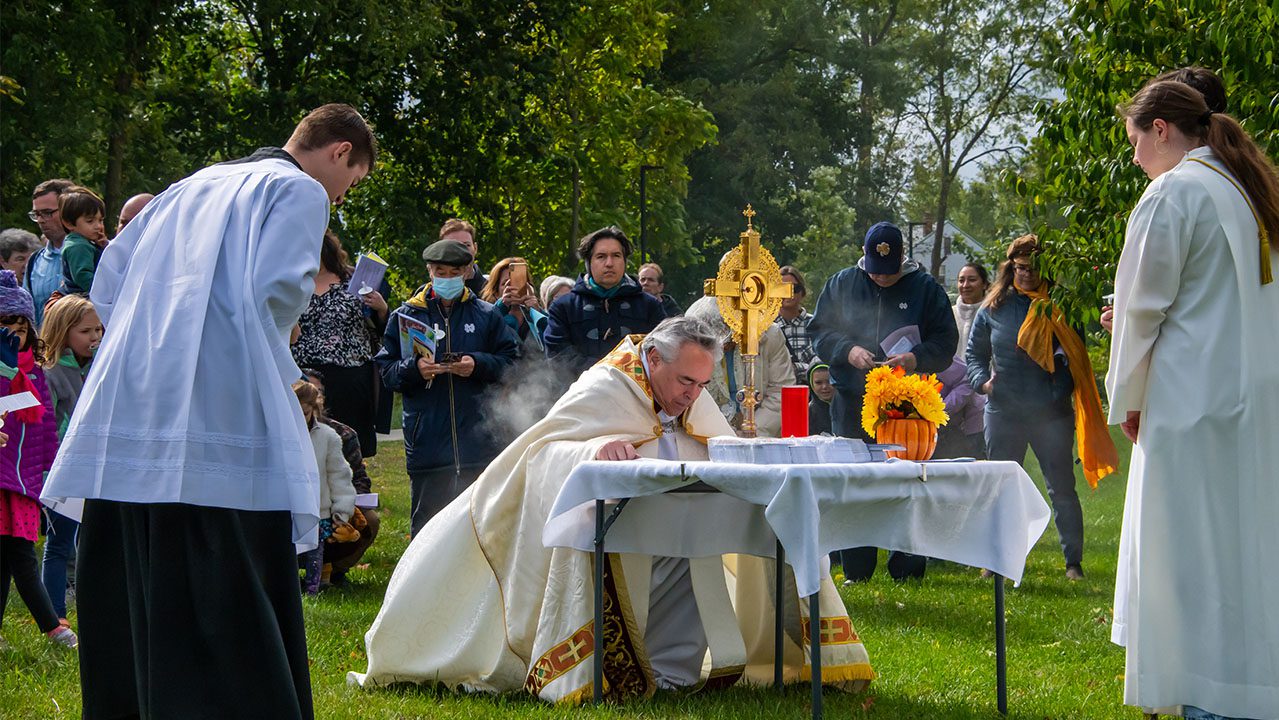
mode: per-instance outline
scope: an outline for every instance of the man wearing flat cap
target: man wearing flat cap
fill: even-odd
[[[866,375],[876,365],[900,366],[910,373],[938,373],[950,367],[959,332],[945,290],[913,260],[903,258],[903,237],[898,227],[882,221],[868,230],[864,242],[864,255],[857,265],[844,269],[829,279],[819,298],[809,329],[817,355],[829,364],[831,381],[837,392],[831,403],[832,424],[835,435],[872,440],[864,434],[860,422]],[[863,548],[844,552],[844,572],[850,580],[869,578],[875,567],[875,548]],[[889,572],[896,578],[924,575],[923,559],[896,553],[889,560]]]
[[[411,529],[414,536],[435,515],[463,491],[500,451],[483,420],[482,396],[516,360],[518,341],[499,313],[465,286],[465,272],[475,259],[465,244],[452,240],[439,240],[423,251],[431,281],[416,291],[389,319],[381,350],[376,358],[386,388],[402,393],[407,472],[411,482]],[[444,331],[431,357],[418,351],[404,352],[401,337],[415,321],[423,326]]]

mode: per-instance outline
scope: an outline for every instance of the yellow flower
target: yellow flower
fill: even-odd
[[[862,426],[868,435],[873,437],[878,426],[892,417],[905,417],[923,419],[944,426],[949,420],[940,393],[941,385],[933,375],[906,374],[902,368],[890,368],[880,366],[872,369],[867,375],[862,414]]]

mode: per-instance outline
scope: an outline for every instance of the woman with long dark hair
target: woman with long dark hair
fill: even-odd
[[[1187,718],[1275,718],[1279,702],[1279,572],[1274,571],[1279,538],[1279,331],[1279,284],[1272,282],[1276,255],[1269,239],[1279,236],[1279,179],[1273,164],[1234,118],[1215,109],[1202,93],[1178,81],[1149,83],[1120,109],[1136,163],[1152,181],[1130,216],[1117,272],[1112,351],[1107,379],[1111,420],[1134,442],[1118,563],[1112,640],[1126,647],[1125,702],[1151,709],[1175,707]]]
[[[326,380],[326,415],[356,430],[359,437],[362,455],[369,458],[377,453],[375,422],[378,393],[376,369],[372,359],[386,322],[388,308],[385,300],[376,291],[361,297],[348,292],[347,285],[352,270],[338,237],[331,231],[326,231],[321,252],[320,268],[315,279],[315,290],[308,307],[298,322],[301,332],[291,347],[295,362],[301,367],[319,371]],[[366,316],[366,306],[372,310]]]

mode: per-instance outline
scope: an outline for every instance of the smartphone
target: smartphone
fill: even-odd
[[[451,364],[459,361],[462,359],[462,355],[458,353],[453,353],[444,353],[437,358],[437,364]]]
[[[1111,293],[1103,296],[1102,297],[1103,304],[1107,306],[1113,306],[1115,301],[1115,294]]]
[[[528,271],[526,263],[511,263],[509,266],[510,269],[508,281],[511,287],[522,293],[528,285]]]

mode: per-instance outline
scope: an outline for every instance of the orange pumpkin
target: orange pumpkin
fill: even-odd
[[[921,419],[889,419],[880,424],[876,429],[876,442],[882,444],[896,444],[905,447],[906,451],[887,451],[888,456],[919,462],[929,460],[935,451],[937,436],[937,424]]]

